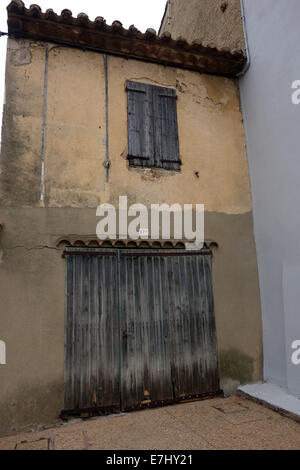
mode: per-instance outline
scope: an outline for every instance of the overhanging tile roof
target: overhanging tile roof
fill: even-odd
[[[12,0],[8,7],[8,33],[13,36],[57,43],[73,47],[78,47],[99,52],[121,56],[128,58],[158,63],[175,67],[188,69],[204,73],[233,77],[242,71],[246,59],[242,51],[230,51],[226,49],[220,50],[212,46],[195,42],[189,45],[184,38],[173,40],[168,32],[159,37],[153,29],[149,29],[143,34],[132,25],[128,29],[124,29],[121,22],[115,21],[109,26],[102,17],[98,17],[92,22],[87,15],[81,12],[75,19],[70,10],[63,10],[59,16],[50,8],[44,14],[38,5],[32,5],[27,9],[22,0]]]

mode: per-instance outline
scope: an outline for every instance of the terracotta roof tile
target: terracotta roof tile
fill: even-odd
[[[58,240],[55,246],[59,248],[62,247],[100,247],[123,248],[142,248],[165,249],[185,249],[187,244],[183,241],[175,241],[141,240],[106,240],[102,241],[96,238],[87,237],[83,237],[79,239],[72,237],[65,237]],[[208,240],[204,242],[203,248],[207,250],[214,248],[218,248],[218,242]]]
[[[162,36],[158,36],[153,28],[149,28],[144,34],[132,25],[126,30],[120,21],[114,21],[111,25],[107,25],[104,18],[98,17],[92,22],[85,13],[81,13],[75,18],[70,10],[64,9],[59,16],[51,8],[43,13],[40,7],[34,3],[27,9],[22,0],[12,0],[8,7],[8,33],[18,37],[23,37],[35,40],[47,41],[75,47],[80,47],[95,51],[163,64],[217,75],[236,76],[243,68],[246,59],[242,51],[230,51],[225,49],[219,50],[213,45],[204,45],[197,41],[189,45],[183,37],[177,40],[172,39],[170,33],[165,32]]]
[[[109,247],[136,248],[155,248],[160,249],[164,248],[185,249],[185,243],[180,241],[176,241],[172,242],[168,241],[165,242],[161,241],[153,241],[139,240],[135,241],[129,240],[126,241],[114,240],[113,241],[107,240],[102,241],[97,239],[89,238],[74,239],[70,238],[62,238],[57,241],[56,246],[59,247],[64,247],[68,246],[75,247]]]

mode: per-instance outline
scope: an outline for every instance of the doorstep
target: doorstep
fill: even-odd
[[[285,389],[273,384],[267,383],[257,383],[248,385],[240,386],[237,391],[238,395],[243,397],[260,403],[280,413],[300,422],[300,399],[288,393]]]

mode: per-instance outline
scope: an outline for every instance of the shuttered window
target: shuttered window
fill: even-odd
[[[169,88],[154,86],[142,83],[134,82],[127,82],[128,104],[128,158],[131,165],[136,166],[164,168],[170,170],[179,170],[181,163],[179,154],[177,111],[176,100],[177,98],[175,90]]]

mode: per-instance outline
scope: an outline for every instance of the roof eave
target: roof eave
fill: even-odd
[[[75,19],[69,10],[63,10],[60,16],[49,9],[43,14],[39,6],[33,5],[27,10],[21,0],[12,0],[8,7],[8,31],[9,35],[40,41],[45,41],[72,47],[77,47],[98,52],[121,56],[128,58],[163,64],[174,67],[183,68],[209,74],[234,77],[242,70],[245,62],[245,57],[241,51],[231,52],[227,50],[219,50],[214,47],[204,46],[197,42],[189,44],[183,39],[173,40],[168,32],[159,37],[154,30],[150,29],[143,34],[132,25],[127,31],[120,22],[116,21],[110,26],[99,16],[94,22],[90,21],[87,15],[81,14]]]

